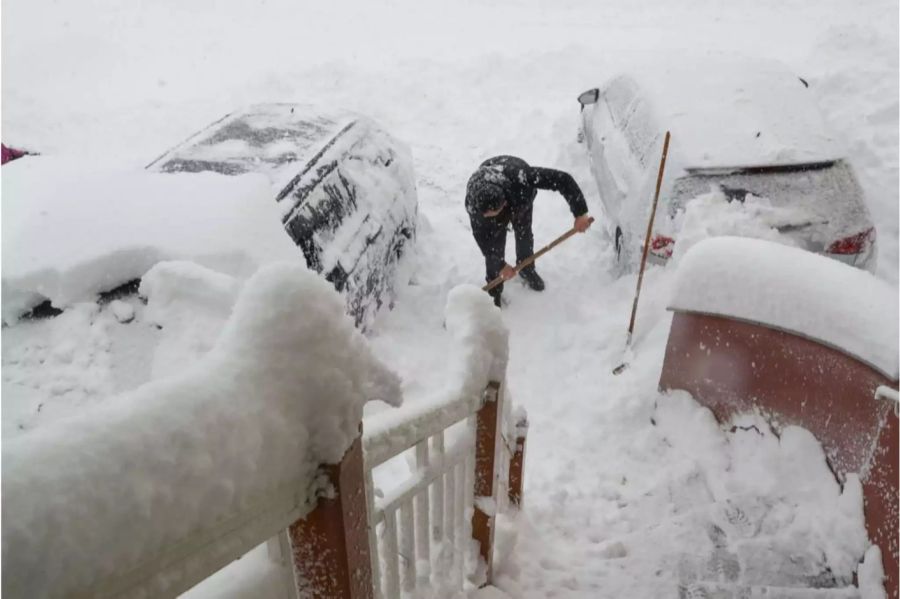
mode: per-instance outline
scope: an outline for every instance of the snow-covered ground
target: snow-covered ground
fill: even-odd
[[[513,597],[700,597],[699,582],[767,586],[830,583],[814,577],[828,570],[841,587],[864,552],[857,491],[851,482],[841,491],[822,468],[820,449],[800,430],[780,439],[750,431],[726,436],[687,397],[660,397],[656,388],[670,316],[664,311],[673,280],[673,270],[651,269],[645,279],[629,368],[618,378],[610,372],[620,361],[636,277],[613,275],[613,256],[583,148],[575,142],[578,121],[577,94],[598,84],[626,58],[638,56],[677,61],[683,51],[727,51],[779,59],[809,81],[831,126],[841,134],[861,179],[879,233],[878,277],[898,286],[898,6],[890,0],[852,1],[669,2],[509,1],[441,3],[406,0],[299,4],[285,0],[119,3],[111,0],[71,3],[36,0],[2,5],[3,143],[39,151],[70,169],[137,171],[173,144],[236,107],[256,102],[309,101],[366,113],[412,147],[421,215],[412,284],[400,292],[394,311],[382,313],[369,336],[379,356],[402,377],[406,403],[421,402],[446,387],[444,309],[448,292],[459,283],[481,283],[483,265],[462,207],[466,179],[481,160],[503,152],[574,173],[601,222],[544,257],[538,266],[549,287],[540,295],[510,283],[504,317],[511,331],[509,382],[514,399],[528,408],[531,422],[523,513],[504,526],[497,584]],[[20,324],[3,330],[3,435],[11,437],[157,377],[173,374],[209,351],[227,317],[229,291],[188,283],[168,314],[179,319],[167,335],[155,328],[150,304],[82,305],[53,320]],[[260,573],[269,566],[256,553],[192,592],[200,596],[257,596],[272,581]],[[542,191],[535,204],[535,245],[546,243],[572,225],[562,198]],[[27,167],[27,158],[4,166],[3,174]],[[4,220],[12,200],[4,179]],[[774,563],[794,555],[791,568]]]

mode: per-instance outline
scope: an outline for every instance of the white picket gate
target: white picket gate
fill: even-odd
[[[411,591],[421,582],[430,582],[430,573],[439,570],[435,576],[458,591],[466,587],[470,578],[477,582],[477,546],[472,538],[471,516],[474,508],[477,425],[479,411],[485,401],[497,401],[497,414],[509,413],[503,407],[509,404],[502,386],[494,399],[490,388],[480,398],[459,398],[432,406],[388,427],[367,432],[363,442],[370,516],[370,550],[373,557],[373,580],[380,597],[394,598]],[[378,466],[410,449],[414,449],[414,469],[407,480],[384,493],[376,493],[372,472]],[[511,457],[508,443],[497,443],[501,450],[494,475],[495,503],[505,509],[508,466]]]

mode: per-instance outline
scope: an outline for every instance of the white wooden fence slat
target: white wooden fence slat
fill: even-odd
[[[384,595],[385,599],[392,599],[400,597],[400,586],[399,563],[400,557],[398,549],[397,520],[397,511],[393,509],[385,513],[384,538],[384,549],[383,554],[386,566],[385,569],[385,576]]]
[[[379,547],[376,535],[376,529],[377,523],[374,517],[369,517],[367,520],[372,574],[372,578],[376,599],[382,599],[381,588],[381,572],[379,554]],[[374,490],[375,490],[372,471],[370,470],[366,472],[365,487],[368,513],[372,516],[375,512],[374,505]]]
[[[429,487],[427,486],[419,491],[415,498],[416,530],[416,552],[418,559],[430,561],[430,545],[431,541],[429,517]]]
[[[432,484],[432,509],[431,522],[432,526],[431,535],[432,540],[440,544],[444,537],[444,476],[438,476]],[[436,466],[444,472],[444,435],[443,431],[432,437],[432,451],[433,455],[432,459]]]
[[[446,480],[446,485],[445,489],[446,493],[445,520],[444,524],[447,538],[451,546],[455,548],[454,541],[456,537],[455,530],[455,521],[456,499],[458,483],[456,475],[457,467],[453,466],[447,470],[445,474]]]
[[[466,534],[465,520],[466,506],[466,499],[467,495],[471,495],[473,491],[472,487],[468,486],[468,478],[467,473],[469,461],[468,458],[460,463],[457,468],[457,487],[456,510],[455,517],[456,521],[454,526],[457,538],[455,566],[456,572],[457,583],[461,589],[464,581]]]
[[[415,533],[413,507],[412,502],[404,502],[400,507],[400,556],[403,561],[402,568],[403,573],[402,580],[402,587],[404,591],[411,591],[415,588],[416,578]]]

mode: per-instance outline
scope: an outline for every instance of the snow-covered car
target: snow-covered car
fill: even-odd
[[[158,263],[173,260],[188,261],[243,281],[264,263],[303,260],[344,294],[349,312],[364,330],[381,306],[392,303],[395,288],[401,285],[398,261],[415,237],[417,202],[411,156],[406,147],[366,117],[290,104],[261,104],[224,117],[139,170],[110,170],[101,165],[50,156],[5,165],[3,207],[3,320],[9,325],[24,315],[54,315],[67,307],[135,289],[145,274]]]
[[[863,268],[875,269],[875,229],[858,182],[843,150],[821,116],[806,82],[778,62],[720,57],[662,67],[638,66],[609,79],[600,87],[585,91],[578,98],[582,119],[580,139],[586,143],[593,172],[620,261],[627,265],[633,264],[643,245],[660,159],[663,133],[670,129],[672,136],[660,201],[648,256],[657,263],[670,259],[685,216],[695,198],[704,197],[696,204],[722,211],[715,203],[745,210],[768,235],[762,235]],[[732,227],[720,233],[742,234],[740,227]]]
[[[417,200],[411,155],[406,147],[367,117],[356,114],[320,110],[298,104],[266,103],[227,115],[153,161],[147,169],[164,173],[213,172],[228,175],[263,172],[271,181],[284,228],[302,252],[309,267],[321,273],[347,296],[348,309],[358,326],[365,327],[383,303],[392,303],[397,263],[410,242],[415,238]]]

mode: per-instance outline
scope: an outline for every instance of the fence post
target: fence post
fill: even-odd
[[[490,584],[492,580],[494,530],[497,504],[494,496],[495,484],[495,465],[498,442],[500,438],[499,428],[501,408],[499,404],[501,400],[500,383],[492,381],[488,383],[484,393],[484,402],[477,413],[475,469],[474,478],[474,507],[472,519],[472,535],[479,545],[479,552],[486,565],[486,584]]]
[[[374,599],[374,592],[369,543],[367,505],[361,436],[361,429],[360,434],[348,450],[339,464],[322,466],[321,470],[334,489],[334,493],[319,499],[316,507],[306,517],[295,522],[289,529],[297,587],[301,592],[315,599]]]
[[[515,429],[516,435],[514,440],[515,446],[514,452],[510,459],[508,489],[508,496],[510,503],[517,508],[521,507],[524,482],[524,467],[525,453],[528,429],[528,424],[527,418],[522,418],[516,422]]]

